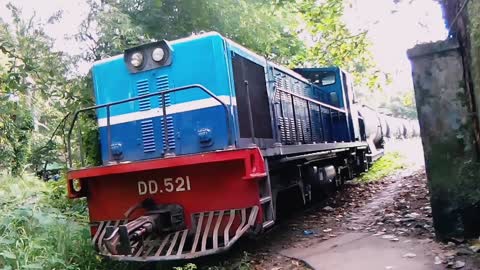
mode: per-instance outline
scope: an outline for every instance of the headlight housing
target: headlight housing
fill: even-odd
[[[124,53],[124,61],[130,73],[137,73],[168,66],[172,64],[173,56],[173,49],[167,41],[163,40],[141,45],[133,48],[126,49]]]
[[[165,53],[163,49],[159,47],[157,48],[155,48],[152,53],[152,58],[155,62],[159,62],[163,60],[164,59]]]
[[[136,52],[132,54],[130,60],[131,65],[137,68],[141,67],[143,63],[144,58],[142,53],[140,52]]]

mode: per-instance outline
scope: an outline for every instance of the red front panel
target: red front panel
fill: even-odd
[[[163,167],[159,164],[160,169],[152,169],[152,163],[140,162],[137,167],[132,164],[126,164],[136,172],[113,174],[117,165],[106,168],[105,174],[99,173],[97,168],[93,177],[78,178],[87,191],[88,204],[91,222],[125,219],[124,215],[127,210],[148,198],[153,199],[156,204],[177,204],[183,206],[186,224],[190,228],[192,214],[207,211],[247,208],[259,204],[259,190],[256,178],[265,176],[263,160],[258,149],[250,149],[207,154],[203,154],[201,158],[197,161],[186,164],[182,157],[175,158],[181,166],[173,166]],[[69,182],[77,174],[88,176],[87,169],[69,174]],[[132,217],[143,215],[143,210],[137,210]],[[176,164],[171,159],[165,162]],[[149,170],[141,170],[142,165]],[[76,196],[71,192],[70,196]]]

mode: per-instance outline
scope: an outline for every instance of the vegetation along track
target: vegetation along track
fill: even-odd
[[[433,262],[438,257],[442,264],[454,263],[459,260],[467,263],[464,269],[475,269],[475,260],[472,256],[462,255],[469,243],[442,245],[434,243],[428,198],[419,140],[391,143],[384,160],[379,162],[381,169],[376,170],[380,175],[390,174],[380,179],[368,178],[369,181],[355,181],[347,183],[343,189],[336,192],[329,198],[312,204],[305,209],[300,208],[289,216],[285,216],[270,232],[255,239],[243,239],[227,253],[188,262],[177,262],[155,265],[121,264],[103,260],[95,255],[89,241],[89,233],[86,225],[86,209],[83,201],[72,202],[65,199],[62,182],[42,183],[32,177],[16,178],[2,176],[0,189],[2,210],[1,215],[0,267],[6,269],[130,269],[146,268],[169,269],[176,266],[185,269],[302,269],[308,268],[303,262],[281,255],[284,250],[297,247],[308,247],[349,232],[368,232],[372,234],[389,235],[419,239],[431,249],[430,256]],[[394,170],[384,164],[393,164]]]

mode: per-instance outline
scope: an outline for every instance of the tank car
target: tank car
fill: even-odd
[[[410,124],[412,133],[412,137],[416,137],[420,136],[420,128],[418,120],[410,120]]]
[[[382,136],[383,140],[390,137],[390,128],[387,121],[386,116],[382,114],[379,114],[381,130],[382,132]]]
[[[293,71],[273,63],[217,33],[207,33],[173,41],[158,41],[125,50],[123,54],[96,62],[92,69],[96,105],[75,112],[68,136],[69,168],[67,175],[68,194],[70,198],[87,198],[92,241],[99,253],[114,260],[135,261],[154,261],[187,259],[225,251],[246,234],[261,233],[275,223],[278,194],[287,191],[295,193],[307,204],[324,187],[337,186],[366,170],[371,161],[382,153],[378,116],[359,115],[352,84],[347,73],[337,67],[297,69]],[[72,143],[82,141],[77,132],[79,117],[87,112],[95,112],[97,119],[102,161],[101,166],[87,166],[81,146]]]
[[[375,110],[367,106],[363,105],[358,111],[361,122],[365,128],[364,127],[365,139],[366,142],[372,144],[371,148],[372,150],[383,149],[384,141],[384,132],[388,132],[386,125],[383,121],[383,119],[379,113]],[[383,154],[383,150],[372,152],[372,160],[379,158]]]
[[[392,139],[399,139],[403,138],[403,127],[401,123],[400,119],[389,116],[387,117],[387,121],[391,131],[391,135],[390,133]]]

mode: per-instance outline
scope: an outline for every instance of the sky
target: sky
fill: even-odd
[[[350,2],[345,11],[344,20],[351,30],[355,32],[358,31],[368,30],[368,36],[372,44],[371,50],[375,61],[381,70],[392,75],[393,80],[392,84],[388,86],[389,90],[396,91],[412,90],[411,68],[406,51],[410,48],[419,43],[423,43],[431,41],[444,40],[447,36],[447,32],[445,28],[440,5],[436,2],[432,0],[403,0],[396,4],[391,0],[346,0]]]
[[[345,0],[347,4],[344,16],[344,20],[353,32],[368,30],[368,36],[372,43],[372,52],[374,60],[382,71],[392,75],[393,83],[387,87],[392,91],[403,91],[412,89],[411,70],[405,51],[418,43],[445,39],[447,35],[442,17],[442,13],[439,4],[432,0],[402,0],[396,5],[393,0]],[[63,15],[61,21],[55,24],[46,26],[46,30],[56,41],[55,45],[56,49],[78,54],[84,48],[74,40],[66,37],[73,35],[88,12],[88,6],[85,0],[14,0],[16,6],[22,8],[24,16],[28,17],[35,13],[39,20],[46,20],[58,10],[63,10]],[[9,11],[4,7],[10,0],[0,0],[0,18],[9,21]],[[81,66],[82,72],[87,72],[91,64],[86,64]]]
[[[88,13],[88,5],[85,0],[0,0],[0,18],[8,22],[11,20],[10,12],[5,6],[10,2],[22,9],[22,13],[25,18],[29,18],[34,15],[37,19],[38,22],[44,22],[58,11],[62,10],[63,12],[61,20],[57,23],[53,24],[48,24],[44,27],[47,33],[56,40],[55,45],[55,49],[70,52],[73,54],[79,53],[83,49],[72,37],[77,31],[81,23]]]

